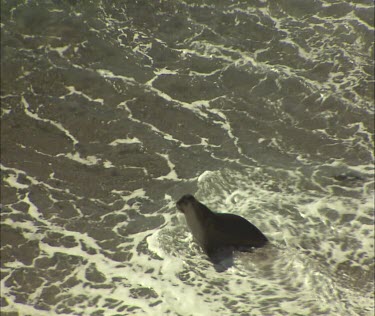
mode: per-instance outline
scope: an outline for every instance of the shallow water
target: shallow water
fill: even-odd
[[[1,40],[1,125],[1,308],[4,315],[338,315],[374,315],[374,74],[374,9],[372,1],[251,1],[118,1],[71,1],[45,3],[1,1]],[[271,240],[271,245],[250,253],[235,253],[233,266],[221,273],[217,272],[193,239],[174,204],[184,193],[191,193],[213,210],[241,215],[257,226]]]

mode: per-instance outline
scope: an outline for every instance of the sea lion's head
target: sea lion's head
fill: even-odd
[[[176,204],[177,209],[183,213],[185,213],[185,211],[189,206],[190,205],[194,204],[198,201],[194,198],[194,196],[190,194],[186,194],[179,199]]]

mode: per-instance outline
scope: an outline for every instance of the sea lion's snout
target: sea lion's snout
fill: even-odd
[[[187,204],[194,202],[192,201],[196,201],[195,200],[194,196],[190,194],[187,194],[183,196],[176,202],[176,205],[177,209],[183,213],[184,213],[184,206],[189,205]]]

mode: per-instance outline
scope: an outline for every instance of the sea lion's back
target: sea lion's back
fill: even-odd
[[[269,241],[264,234],[254,225],[244,218],[240,216],[234,214],[222,213],[216,213],[216,221],[215,226],[216,230],[221,232],[224,237],[228,240],[233,243],[234,246],[239,245],[249,245],[255,247],[260,247]]]

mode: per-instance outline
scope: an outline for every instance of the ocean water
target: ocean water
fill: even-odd
[[[1,0],[1,315],[177,315],[181,316],[252,315],[374,315],[374,5],[372,0],[233,0],[21,1]],[[174,203],[185,193],[190,193],[213,210],[241,215],[257,226],[270,239],[271,245],[250,253],[235,253],[233,266],[221,273],[217,272],[193,239]]]

